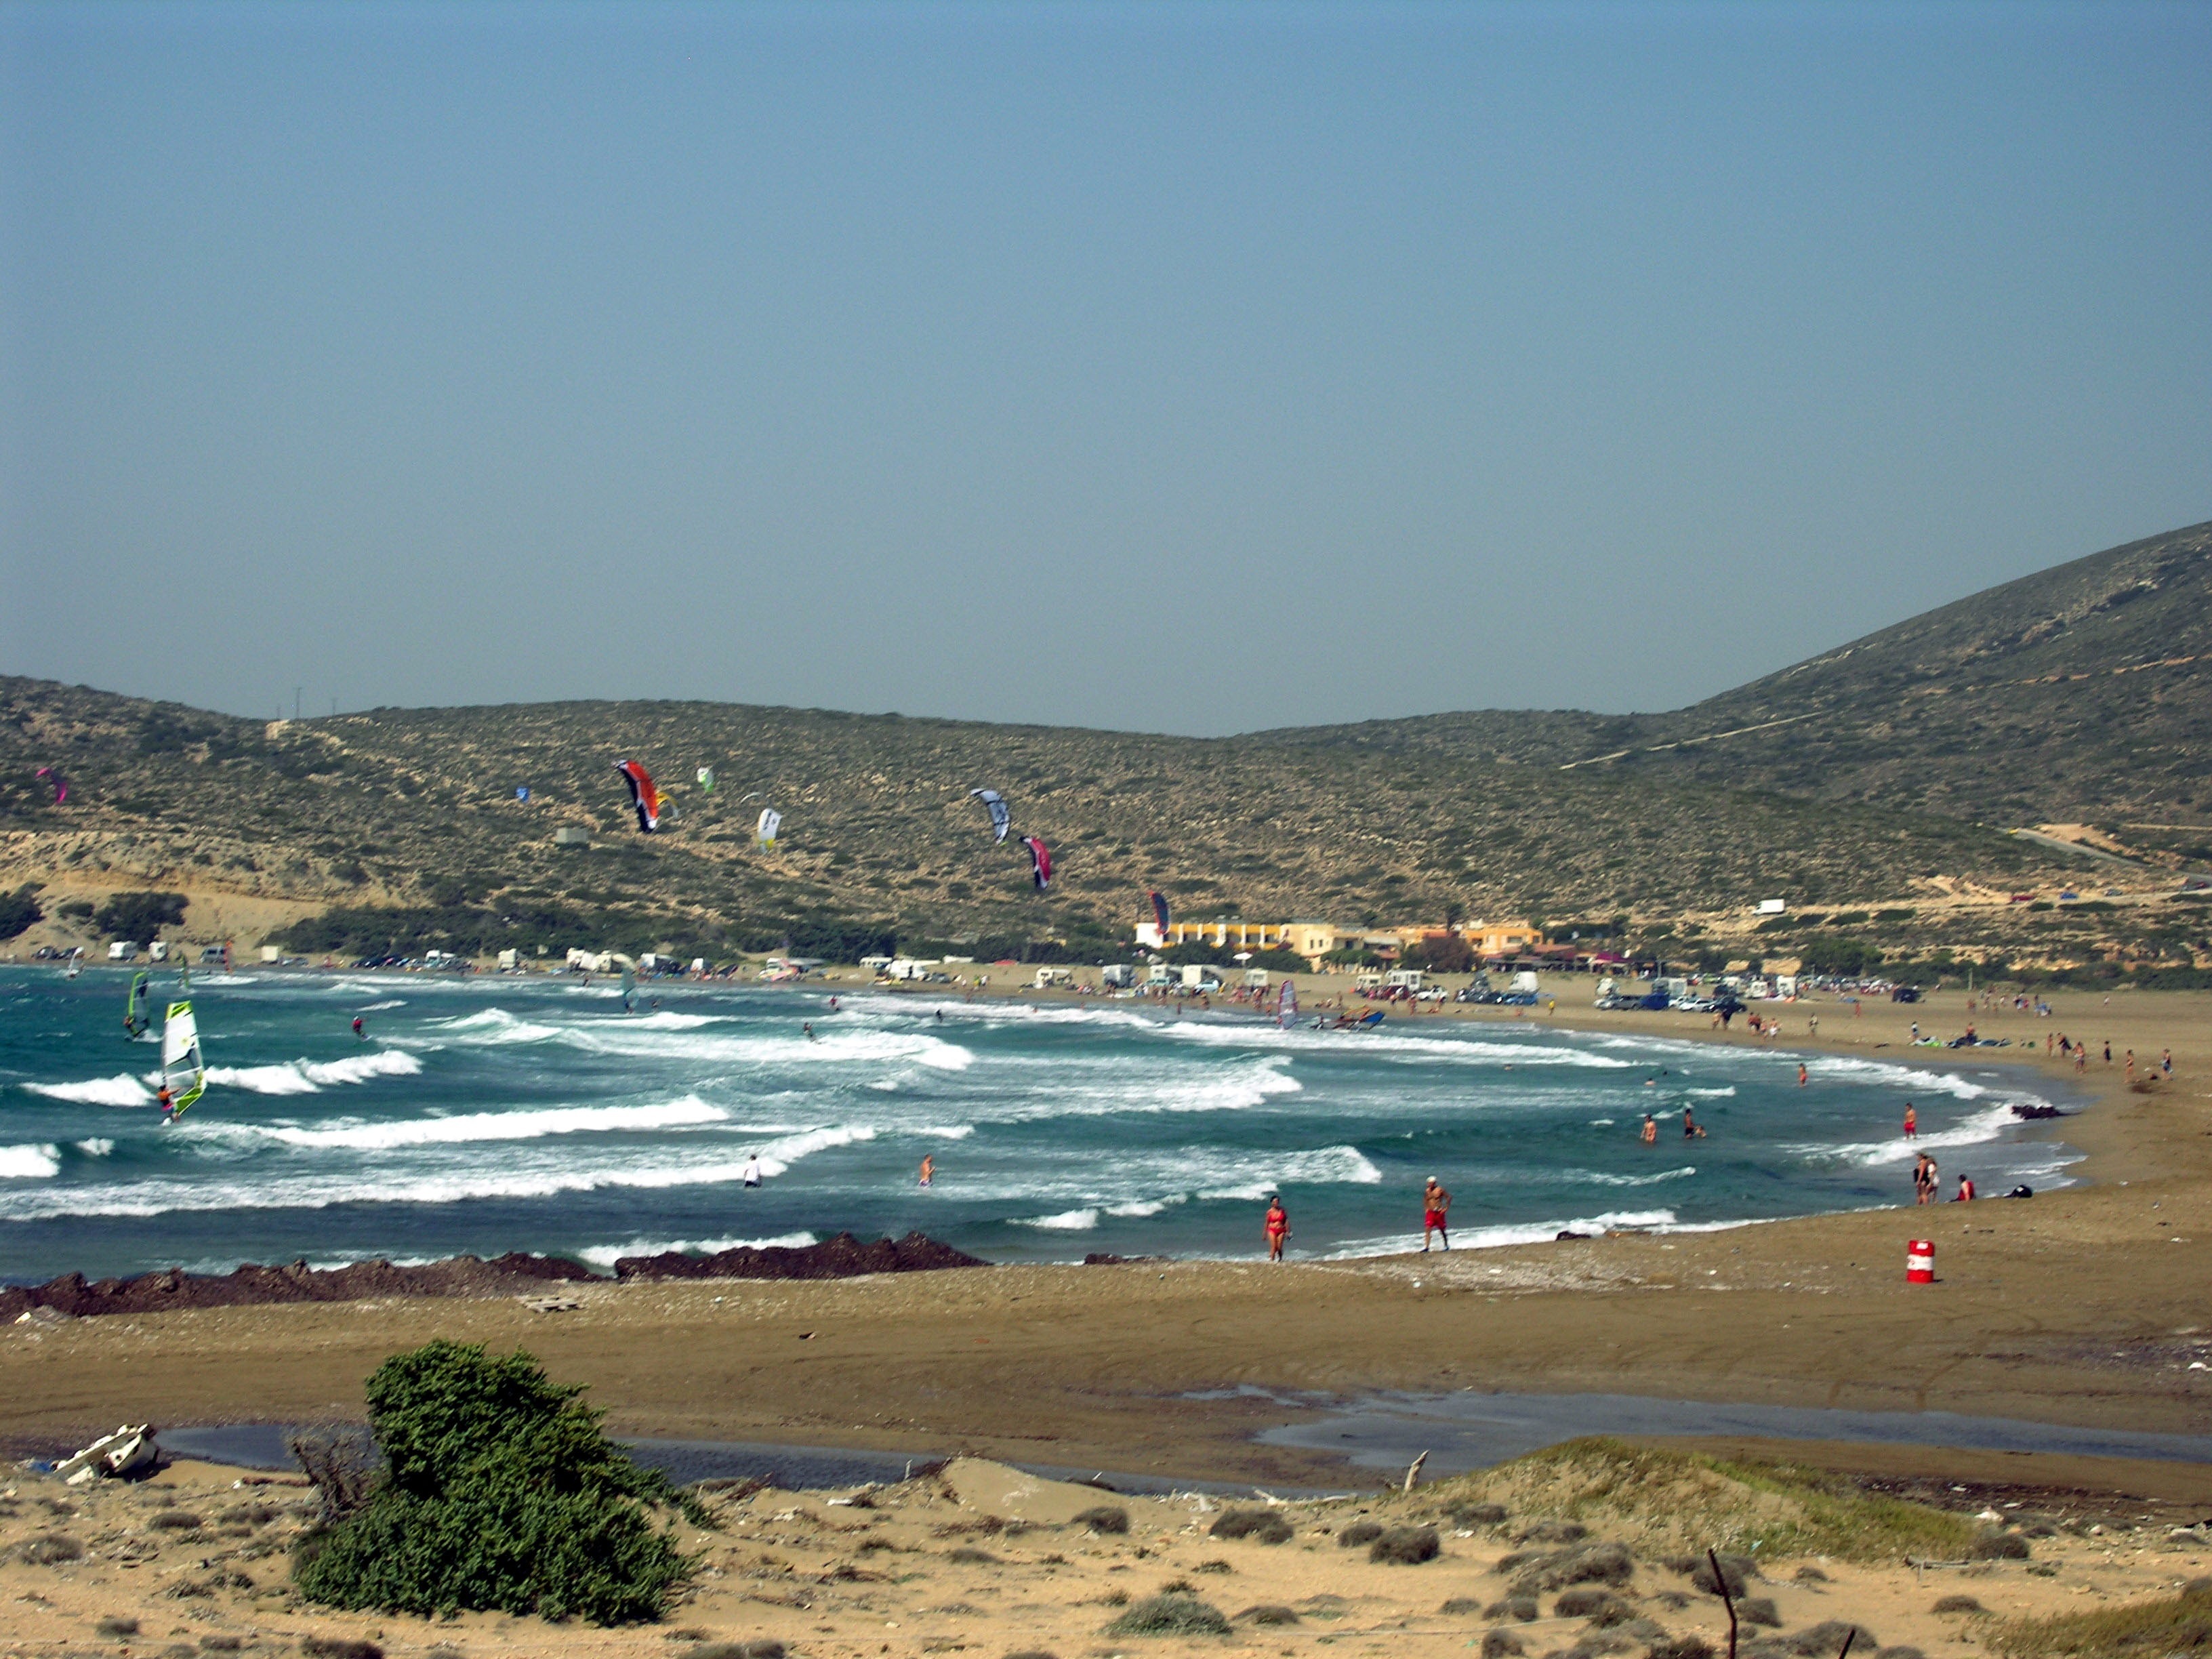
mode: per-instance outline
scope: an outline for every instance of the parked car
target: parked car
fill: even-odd
[[[1922,999],[1922,993],[1917,987],[1907,985],[1898,985],[1892,988],[1889,997],[1896,1003],[1918,1003]]]

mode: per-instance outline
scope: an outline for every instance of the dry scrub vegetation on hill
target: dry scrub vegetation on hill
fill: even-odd
[[[1639,930],[1688,941],[1771,894],[1831,913],[2087,878],[2170,889],[2166,865],[2092,865],[2001,833],[2032,823],[2091,823],[2167,866],[2195,854],[2185,823],[2212,822],[2203,653],[2212,618],[2212,527],[2196,526],[1990,591],[1674,715],[1490,713],[1212,739],[699,703],[576,703],[398,711],[267,724],[18,678],[0,683],[0,883],[46,882],[58,898],[149,886],[192,897],[187,934],[270,929],[325,908],[386,912],[293,935],[304,948],[339,950],[607,942],[719,953],[793,942],[825,956],[902,939],[975,939],[987,949],[1057,939],[1081,956],[1126,934],[1148,887],[1166,890],[1183,914],[1396,921],[1461,914],[1633,918]],[[1039,896],[1015,848],[993,846],[969,789],[994,785],[1058,854],[1060,881]],[[660,837],[635,833],[613,762],[640,759],[670,788],[679,814]],[[2051,958],[2123,933],[2132,960],[2193,962],[2189,929],[2145,951],[2136,931],[2109,921],[2036,938]],[[786,813],[784,842],[763,855],[750,830],[763,799]],[[71,798],[59,808],[32,773],[46,765],[68,775]],[[555,847],[562,827],[589,831],[588,852]],[[702,764],[719,774],[711,797],[691,781]]]

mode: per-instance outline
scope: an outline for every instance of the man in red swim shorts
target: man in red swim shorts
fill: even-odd
[[[1425,1216],[1423,1252],[1429,1251],[1431,1237],[1441,1237],[1444,1250],[1449,1250],[1448,1214],[1451,1201],[1450,1195],[1432,1176],[1426,1182],[1424,1196]]]

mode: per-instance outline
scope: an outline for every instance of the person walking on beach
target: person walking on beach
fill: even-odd
[[[763,1173],[761,1162],[757,1152],[749,1154],[741,1173],[742,1186],[750,1188],[759,1188],[762,1184]]]
[[[1656,1142],[1657,1127],[1656,1117],[1653,1114],[1646,1112],[1640,1133],[1641,1143],[1647,1146],[1655,1146]]]
[[[1917,1139],[1917,1112],[1913,1103],[1908,1101],[1905,1106],[1903,1124],[1903,1133],[1905,1139]]]
[[[2125,1050],[2124,1061],[2124,1071],[2125,1079],[2131,1085],[2135,1079],[2136,1062],[2132,1049]]]
[[[2172,1063],[2170,1048],[2162,1049],[2160,1066],[2161,1074],[2166,1080],[2171,1080],[2172,1074]]]
[[[2109,1066],[2112,1062],[2110,1039],[2104,1039],[2102,1053],[2104,1063]]]
[[[1290,1227],[1286,1212],[1279,1195],[1271,1195],[1265,1219],[1265,1229],[1271,1261],[1279,1262],[1283,1259],[1284,1241],[1289,1234]]]
[[[1448,1217],[1452,1195],[1432,1176],[1427,1179],[1424,1194],[1424,1254],[1430,1249],[1430,1240],[1432,1236],[1442,1237],[1443,1249],[1449,1251]]]
[[[918,1183],[920,1187],[926,1188],[933,1187],[934,1169],[933,1155],[926,1154],[920,1165]]]

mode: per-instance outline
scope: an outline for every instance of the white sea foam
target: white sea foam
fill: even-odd
[[[393,998],[367,1004],[356,1011],[360,1013],[380,1012],[406,1006],[406,1000]]]
[[[935,1139],[965,1139],[975,1133],[975,1126],[968,1124],[935,1126],[918,1126],[909,1132],[914,1135]]]
[[[47,1097],[72,1103],[116,1107],[145,1106],[153,1103],[154,1093],[139,1077],[125,1073],[100,1079],[60,1084],[24,1084],[25,1090]]]
[[[1452,1231],[1453,1250],[1483,1249],[1549,1241],[1564,1231],[1595,1235],[1617,1228],[1643,1228],[1691,1231],[1676,1225],[1675,1212],[1665,1209],[1629,1212],[1606,1212],[1592,1216]],[[1410,1235],[1401,1233],[1353,1242],[1331,1252],[1323,1259],[1340,1260],[1405,1252],[1419,1247],[1407,1242]]]
[[[496,1007],[463,1016],[429,1022],[433,1028],[473,1045],[525,1043],[549,1041],[562,1036],[563,1028],[535,1021],[525,1020]]]
[[[1803,1143],[1783,1146],[1780,1151],[1814,1164],[1869,1167],[1910,1163],[1919,1152],[1975,1146],[1996,1139],[2018,1122],[2008,1103],[1986,1108],[1945,1127],[1932,1127],[1923,1120],[1917,1135],[1909,1139],[1901,1134],[1881,1141],[1835,1145]]]
[[[1559,1178],[1567,1181],[1603,1186],[1636,1188],[1694,1176],[1698,1173],[1695,1166],[1683,1166],[1644,1176],[1627,1176],[1579,1170],[1562,1171]]]
[[[1142,1218],[1160,1213],[1170,1207],[1186,1201],[1181,1195],[1166,1199],[1134,1201],[1107,1206],[1106,1213],[1119,1218]]]
[[[624,1243],[591,1246],[571,1253],[575,1259],[604,1269],[611,1269],[616,1261],[624,1257],[647,1256],[667,1253],[712,1255],[735,1249],[805,1248],[820,1242],[812,1231],[796,1231],[769,1237],[746,1238],[731,1237],[700,1240],[659,1240],[635,1239]]]
[[[74,1142],[76,1149],[88,1157],[95,1158],[106,1157],[113,1152],[115,1143],[112,1139],[96,1137]]]
[[[456,1152],[446,1165],[376,1174],[335,1173],[244,1180],[160,1180],[0,1193],[0,1219],[39,1219],[61,1215],[149,1216],[183,1212],[317,1209],[351,1203],[451,1204],[485,1199],[540,1198],[603,1189],[653,1191],[705,1185],[734,1185],[743,1177],[744,1160],[719,1155],[672,1159],[665,1150],[582,1168],[571,1158],[514,1153],[495,1166]],[[765,1175],[780,1176],[801,1159],[823,1151],[874,1139],[872,1127],[842,1126],[815,1129],[760,1144],[757,1150]]]
[[[1082,1208],[1041,1217],[1015,1219],[1012,1224],[1050,1231],[1079,1231],[1093,1230],[1099,1224],[1100,1211],[1096,1208]]]
[[[417,1056],[402,1049],[377,1049],[332,1061],[317,1062],[303,1059],[289,1062],[247,1067],[210,1066],[207,1074],[210,1085],[241,1089],[263,1095],[284,1096],[319,1092],[325,1086],[367,1083],[375,1078],[416,1075],[422,1069]]]
[[[50,1178],[59,1172],[59,1147],[52,1143],[41,1144],[0,1146],[0,1180],[31,1180]]]
[[[239,1132],[299,1147],[379,1149],[476,1142],[521,1140],[578,1133],[663,1129],[727,1121],[728,1112],[689,1095],[659,1105],[572,1107],[474,1114],[374,1123],[345,1122],[325,1127],[241,1126]]]
[[[631,1029],[650,1030],[678,1030],[696,1029],[711,1024],[728,1023],[734,1016],[688,1014],[665,1011],[658,1011],[636,1018],[626,1019],[624,1024]]]
[[[1716,1087],[1686,1089],[1684,1092],[1690,1097],[1697,1098],[1723,1098],[1735,1097],[1738,1091],[1734,1085]]]
[[[1633,1063],[1565,1046],[1538,1042],[1517,1042],[1439,1036],[1408,1036],[1380,1030],[1342,1033],[1307,1030],[1282,1030],[1267,1024],[1186,1020],[1172,1023],[1145,1022],[1163,1034],[1183,1042],[1228,1047],[1285,1048],[1298,1051],[1360,1054],[1389,1060],[1437,1060],[1485,1066],[1559,1066],[1614,1070],[1629,1069]]]

